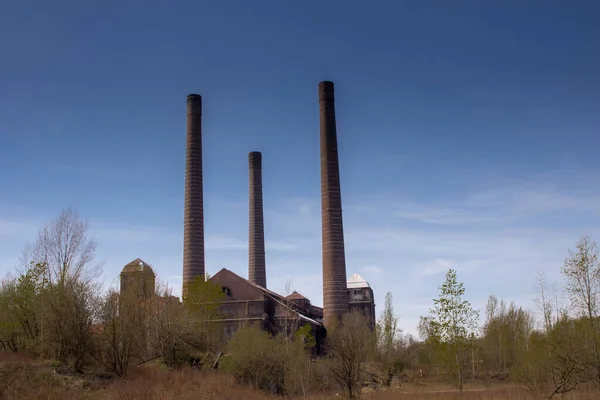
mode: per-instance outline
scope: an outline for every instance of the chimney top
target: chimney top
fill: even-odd
[[[319,98],[319,102],[324,101],[333,101],[334,99],[334,86],[333,82],[329,81],[321,81],[318,86]]]
[[[260,152],[259,152],[253,151],[255,152],[250,152],[248,157],[250,169],[262,169],[262,156]]]
[[[187,99],[188,102],[194,102],[198,101],[200,102],[202,101],[202,97],[198,94],[188,94]]]

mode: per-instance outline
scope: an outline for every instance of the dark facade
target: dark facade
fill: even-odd
[[[186,151],[185,193],[184,216],[184,244],[183,267],[183,284],[185,289],[186,284],[199,277],[205,277],[204,230],[203,197],[202,144],[202,97],[196,94],[190,94],[187,98],[187,128]]]
[[[333,82],[326,81],[319,83],[318,87],[320,118],[321,198],[322,202],[322,240],[323,296],[324,322],[326,327],[340,320],[348,311],[348,297],[346,283],[346,270],[341,198],[337,138],[334,99],[334,87]]]
[[[374,329],[375,309],[372,290],[368,285],[357,287],[352,277],[347,283],[342,211],[337,134],[335,113],[334,84],[329,81],[319,82],[318,91],[320,118],[320,159],[321,179],[323,308],[313,306],[308,299],[297,293],[284,297],[267,289],[262,182],[262,156],[260,152],[249,152],[249,234],[248,279],[243,278],[226,269],[220,271],[210,279],[221,285],[227,297],[222,306],[224,339],[229,336],[243,323],[258,324],[262,328],[274,333],[295,325],[307,323],[312,326],[320,348],[321,339],[326,327],[335,324],[350,310],[359,310],[370,318],[370,326]],[[184,230],[183,294],[187,283],[194,279],[205,276],[205,264],[202,159],[202,97],[192,94],[187,97],[187,125]]]
[[[148,299],[152,298],[155,294],[155,285],[156,277],[155,273],[149,264],[146,263],[139,258],[137,258],[126,265],[125,265],[120,275],[120,290],[122,294],[129,290],[134,291],[139,298]]]
[[[210,278],[210,282],[217,284],[221,287],[225,294],[225,298],[221,304],[221,315],[223,319],[219,322],[222,327],[223,338],[225,342],[244,324],[254,325],[273,334],[285,331],[289,333],[294,331],[304,324],[310,325],[316,342],[315,353],[320,355],[324,331],[321,320],[323,316],[322,309],[311,305],[310,302],[297,303],[291,299],[287,298],[253,283],[226,269],[222,269]]]
[[[369,322],[369,327],[372,331],[375,329],[376,319],[375,311],[374,294],[372,289],[366,280],[358,274],[354,274],[347,280],[348,306],[350,312],[357,311],[366,317]]]
[[[249,262],[248,266],[249,270],[249,281],[264,288],[267,288],[266,277],[265,242],[264,235],[263,197],[262,190],[262,156],[260,152],[251,152],[249,155]]]

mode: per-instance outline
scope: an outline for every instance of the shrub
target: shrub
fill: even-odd
[[[285,358],[282,343],[278,338],[273,338],[266,332],[254,327],[243,326],[232,338],[228,344],[229,357],[223,364],[223,368],[231,372],[237,382],[250,385],[254,388],[278,394],[284,393],[284,384]]]

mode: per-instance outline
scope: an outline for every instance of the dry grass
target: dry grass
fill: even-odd
[[[176,371],[145,369],[140,369],[132,373],[128,379],[113,383],[100,394],[102,398],[108,400],[120,400],[124,399],[141,400],[165,400],[176,399],[180,400],[205,399],[237,399],[260,400],[273,398],[262,393],[254,391],[242,386],[236,385],[230,377],[213,373],[204,373],[188,369]]]
[[[458,390],[439,385],[435,385],[418,388],[409,386],[400,389],[374,393],[362,396],[364,399],[375,400],[407,399],[422,400],[527,400],[540,398],[532,395],[520,387],[504,384],[500,384],[494,386],[486,387],[473,385],[473,387],[467,387],[461,394]],[[592,390],[585,390],[583,389],[576,392],[570,393],[563,397],[557,396],[556,399],[583,400],[590,400],[599,398]]]
[[[54,363],[46,361],[38,361],[26,356],[10,354],[0,352],[0,400],[42,400],[59,399],[72,400],[76,399],[95,400],[154,400],[223,399],[246,400],[267,400],[282,399],[236,384],[231,377],[222,374],[202,372],[186,369],[176,371],[154,368],[134,368],[127,379],[117,380],[103,378],[92,373],[80,375],[62,371]],[[364,394],[362,399],[373,400],[410,399],[415,400],[518,400],[533,399],[522,388],[506,385],[500,385],[489,387],[471,385],[462,394],[448,386],[435,384],[426,386],[408,385],[402,388]],[[583,390],[563,397],[570,400],[589,400],[598,398],[596,394]],[[344,396],[322,395],[309,396],[309,400],[342,399]]]

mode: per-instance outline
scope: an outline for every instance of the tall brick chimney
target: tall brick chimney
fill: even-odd
[[[187,96],[187,124],[186,157],[185,189],[184,232],[183,279],[183,289],[185,294],[185,286],[194,279],[200,277],[204,279],[205,271],[204,232],[203,203],[202,145],[202,99],[200,95],[191,94]]]
[[[337,139],[334,100],[334,82],[325,81],[318,84],[320,116],[320,140],[321,174],[322,222],[322,242],[324,323],[326,327],[338,323],[348,310],[348,300],[346,276],[345,254],[342,215]]]
[[[266,266],[265,253],[264,230],[263,204],[262,187],[262,157],[260,152],[251,152],[249,155],[249,281],[266,288]]]

